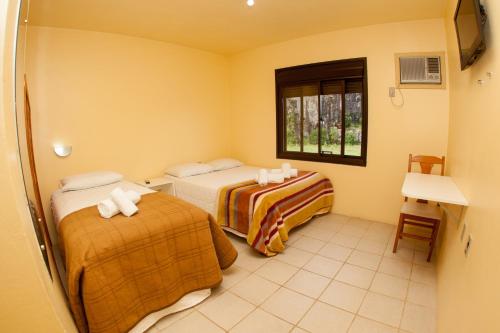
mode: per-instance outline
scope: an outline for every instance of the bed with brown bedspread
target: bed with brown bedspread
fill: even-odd
[[[103,332],[126,332],[148,314],[171,305],[190,292],[217,286],[222,280],[222,269],[229,267],[236,260],[237,252],[218,225],[202,210],[177,198],[161,193],[145,194],[138,206],[140,212],[131,217],[118,215],[108,220],[101,218],[95,206],[82,209],[67,216],[62,220],[59,230],[62,250],[65,258],[70,305],[77,325],[81,332],[105,333]]]

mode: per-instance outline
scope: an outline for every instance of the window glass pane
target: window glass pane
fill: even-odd
[[[300,130],[301,104],[301,97],[285,97],[286,118],[286,122],[285,126],[286,132],[286,151],[301,151],[300,139],[301,140]]]
[[[303,99],[304,114],[303,129],[303,151],[309,153],[318,153],[318,95],[313,95],[311,96],[304,96]]]
[[[345,133],[345,155],[354,156],[361,156],[362,128],[362,94],[358,92],[353,93],[346,93],[345,96],[345,124],[346,128]]]
[[[340,154],[341,150],[341,135],[342,123],[341,119],[342,111],[342,95],[337,93],[325,93],[320,96],[321,109],[320,107],[321,117],[321,151],[323,152],[335,154]]]

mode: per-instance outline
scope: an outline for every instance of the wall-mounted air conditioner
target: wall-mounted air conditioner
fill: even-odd
[[[442,89],[446,87],[445,72],[445,57],[443,52],[438,52],[434,53],[406,53],[396,54],[395,58],[396,66],[396,86],[401,89],[406,88],[417,88]]]

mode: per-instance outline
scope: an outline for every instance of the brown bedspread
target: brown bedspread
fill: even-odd
[[[140,211],[132,217],[128,218],[120,214],[108,220],[101,218],[95,206],[83,209],[73,213],[64,218],[60,225],[61,248],[65,256],[70,305],[77,325],[81,332],[126,332],[147,315],[172,304],[190,292],[217,286],[222,280],[222,269],[229,267],[236,260],[237,252],[223,232],[203,210],[176,198],[162,193],[152,193],[143,196],[138,206]]]

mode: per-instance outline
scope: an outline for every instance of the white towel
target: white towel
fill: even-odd
[[[282,163],[281,168],[282,170],[287,171],[285,170],[290,170],[291,168],[291,167],[290,163]]]
[[[123,190],[119,187],[113,190],[110,195],[112,200],[117,206],[122,214],[123,214],[128,217],[129,217],[135,214],[138,210],[137,206],[128,198]]]
[[[265,169],[260,169],[259,172],[257,179],[258,184],[262,186],[266,186],[268,184],[269,180],[268,171]]]
[[[298,175],[298,169],[294,168],[291,168],[289,171],[289,175],[292,177],[297,177]]]
[[[282,173],[270,173],[268,176],[268,181],[271,183],[283,183],[285,178],[285,175]]]
[[[100,201],[97,206],[98,210],[100,214],[103,218],[110,218],[119,213],[120,211],[118,207],[114,202],[112,199],[108,198],[107,199]],[[141,195],[137,192],[132,190],[128,190],[130,191],[125,192],[127,198],[131,200],[134,204],[136,204],[140,201],[141,197]]]

